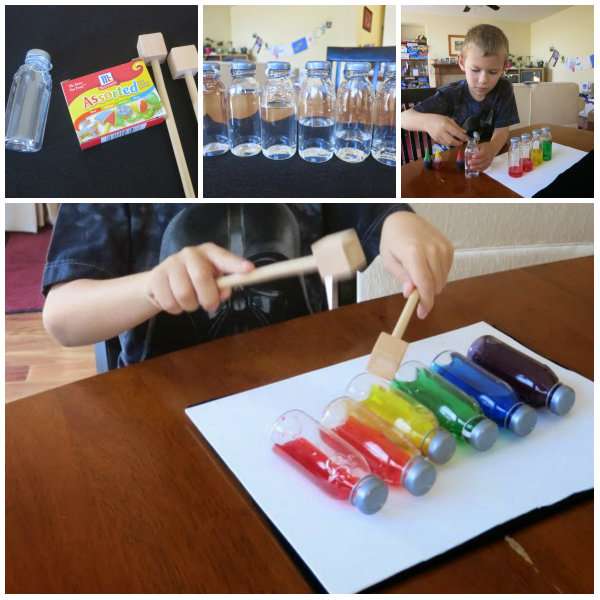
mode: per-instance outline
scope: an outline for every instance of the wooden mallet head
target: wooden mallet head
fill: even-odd
[[[163,63],[167,57],[168,53],[164,38],[161,32],[155,32],[157,33],[143,34],[138,36],[137,51],[140,58],[143,58],[146,63],[150,63],[156,59],[159,63]]]
[[[198,71],[198,56],[196,47],[193,45],[188,45],[172,48],[170,51],[167,60],[168,65],[173,79],[180,79],[186,77],[188,75],[194,76]]]
[[[313,243],[311,248],[321,279],[330,276],[335,280],[341,280],[351,278],[355,272],[365,267],[366,259],[359,239],[354,228],[328,235]]]
[[[373,349],[367,367],[367,371],[372,374],[389,381],[393,380],[399,368],[408,347],[408,343],[401,339],[407,327],[414,310],[420,299],[418,291],[414,290],[409,297],[406,303],[392,334],[381,332]]]

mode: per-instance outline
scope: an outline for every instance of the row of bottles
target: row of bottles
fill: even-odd
[[[512,177],[517,178],[539,166],[544,162],[552,160],[552,137],[550,128],[546,127],[541,129],[534,129],[531,134],[527,133],[510,139],[510,145],[508,153],[508,174]]]
[[[267,82],[261,90],[255,76],[256,64],[239,61],[231,64],[232,81],[228,91],[220,80],[219,65],[208,63],[203,64],[204,115],[203,152],[206,157],[218,156],[230,150],[235,156],[246,157],[253,156],[261,152],[268,158],[275,160],[291,158],[297,151],[306,162],[321,163],[330,160],[335,155],[342,160],[352,163],[363,162],[371,153],[378,162],[390,166],[395,166],[396,155],[395,142],[396,63],[385,63],[384,80],[375,95],[368,79],[370,62],[351,62],[345,64],[343,81],[336,95],[330,75],[331,65],[328,61],[307,61],[306,66],[307,74],[297,98],[290,77],[290,62],[268,61],[266,71]]]
[[[402,487],[415,496],[421,496],[430,490],[437,478],[435,465],[446,464],[456,452],[457,440],[462,440],[477,450],[484,451],[492,447],[498,436],[500,426],[519,436],[529,435],[537,423],[536,408],[546,407],[555,414],[564,415],[572,408],[576,395],[570,387],[560,383],[557,376],[549,367],[490,335],[485,335],[474,341],[465,356],[448,350],[437,355],[429,368],[416,360],[402,364],[391,383],[366,372],[350,380],[343,396],[334,400],[325,409],[319,422],[300,410],[287,411],[274,423],[271,439],[274,450],[300,469],[331,496],[348,501],[365,514],[373,514],[383,507],[391,487]]]

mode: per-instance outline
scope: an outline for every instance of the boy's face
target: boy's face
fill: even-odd
[[[505,55],[490,55],[484,56],[482,50],[473,43],[459,56],[459,66],[465,73],[470,93],[475,100],[482,101],[493,89],[504,72],[505,59]]]

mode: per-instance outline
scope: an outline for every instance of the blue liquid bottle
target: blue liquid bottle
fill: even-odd
[[[456,352],[445,351],[439,354],[432,363],[432,369],[451,383],[476,400],[482,408],[485,415],[500,426],[509,429],[519,436],[525,436],[533,430],[537,421],[537,416],[535,410],[520,401],[514,390],[506,383],[479,366],[466,357]]]

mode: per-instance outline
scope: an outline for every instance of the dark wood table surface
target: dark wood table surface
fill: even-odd
[[[483,197],[502,198],[506,197],[515,198],[521,198],[518,194],[484,173],[474,178],[466,178],[463,171],[457,171],[455,167],[455,156],[458,149],[454,148],[442,153],[444,165],[440,171],[426,170],[422,160],[412,161],[401,167],[401,198],[430,197],[455,197],[476,198]],[[587,152],[593,150],[594,132],[565,127],[540,123],[510,131],[511,137],[547,126],[551,128],[552,137],[555,142]],[[504,154],[507,150],[507,145],[500,151]]]
[[[269,383],[368,353],[380,331],[392,329],[404,302],[401,296],[392,296],[288,322],[177,352],[125,369],[112,371],[6,405],[6,516],[5,575],[7,593],[126,592],[312,592],[322,588],[183,413],[187,406]],[[593,592],[593,494],[591,490],[509,522],[455,549],[371,588],[378,592],[532,593]],[[484,320],[555,362],[593,378],[593,258],[589,257],[461,280],[448,285],[426,321],[412,320],[405,337],[415,340]],[[525,550],[527,561],[514,541]]]

